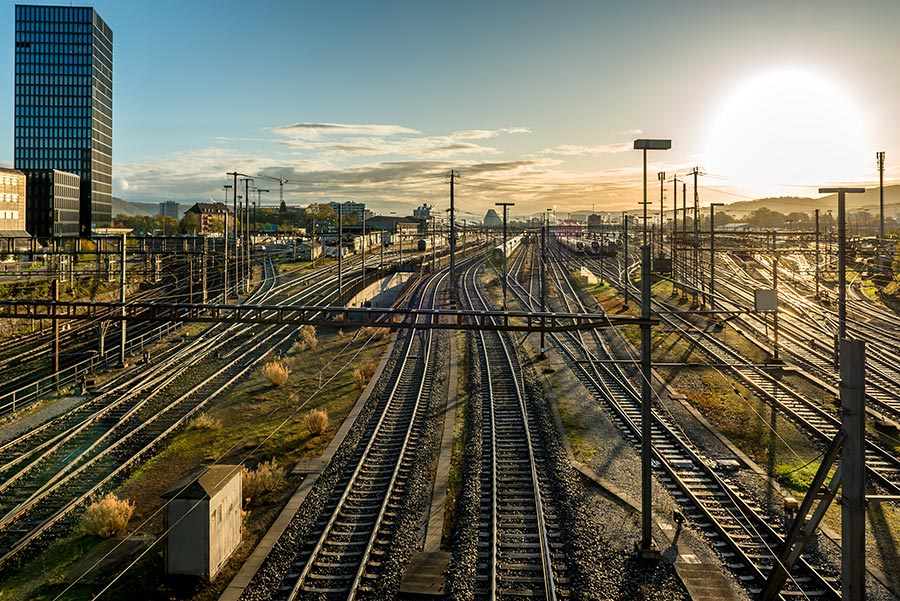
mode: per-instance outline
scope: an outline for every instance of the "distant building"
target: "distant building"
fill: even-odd
[[[181,214],[180,209],[180,203],[173,201],[167,201],[159,203],[159,215],[166,217],[170,217],[178,220]]]
[[[112,220],[112,31],[92,7],[16,5],[15,10],[15,108],[14,167],[23,171],[47,171],[55,169],[75,174],[80,178],[79,235],[84,238],[90,237],[92,226],[107,227]]]
[[[331,202],[327,203],[335,212],[335,214],[340,214],[344,217],[351,215],[356,215],[357,223],[361,223],[364,219],[367,220],[373,217],[372,212],[366,209],[366,205],[363,203],[359,203],[351,201],[347,201],[343,203]]]
[[[19,170],[0,168],[0,237],[6,238],[21,237],[27,236],[26,229],[26,175]]]
[[[424,204],[419,207],[413,210],[412,216],[419,219],[423,219],[427,220],[432,218],[431,212],[433,207],[426,204]]]
[[[164,527],[167,537],[165,564],[167,574],[198,576],[212,580],[239,544],[241,540],[242,508],[242,468],[236,465],[212,465],[191,473],[162,495],[167,500]]]
[[[198,233],[205,234],[223,230],[225,225],[224,221],[228,211],[227,206],[223,203],[218,202],[214,203],[196,203],[184,213],[192,213],[196,215],[200,226]],[[233,226],[232,220],[229,219],[229,227]],[[212,223],[216,223],[215,227]]]
[[[488,210],[483,220],[483,226],[487,228],[498,228],[502,226],[502,220],[501,218],[494,209],[488,209]]]
[[[310,261],[319,258],[322,254],[322,244],[317,244],[313,245],[305,243],[302,243],[297,246],[297,259],[303,261]]]
[[[77,174],[54,169],[48,170],[30,170],[26,172],[28,197],[26,226],[28,231],[32,236],[45,239],[54,238],[75,238],[80,236],[80,208],[81,204],[80,179]]]
[[[587,229],[589,233],[600,233],[602,228],[602,216],[595,214],[590,214],[587,219]]]

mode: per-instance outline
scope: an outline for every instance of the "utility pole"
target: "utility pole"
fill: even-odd
[[[773,361],[777,363],[780,362],[779,349],[779,315],[777,303],[773,315]],[[779,256],[776,249],[776,233],[773,229],[772,236],[773,266],[773,288],[777,298],[778,276],[778,270]]]
[[[367,242],[366,233],[366,210],[367,209],[363,208],[362,215],[362,236],[361,240],[362,266],[362,278],[363,286],[365,286],[366,268],[366,260],[365,255]]]
[[[202,285],[201,304],[206,304],[208,300],[207,293],[207,265],[208,243],[208,239],[204,233],[203,240],[203,250],[201,256],[201,279]]]
[[[541,266],[540,281],[541,298],[540,299],[540,309],[542,314],[546,312],[546,261],[547,227],[542,224],[541,231],[541,239],[540,262]],[[542,360],[545,356],[545,333],[543,328],[540,333],[540,357]],[[542,317],[542,326],[544,321]],[[547,220],[549,223],[549,215]]]
[[[338,304],[341,304],[342,288],[342,246],[343,242],[342,237],[342,206],[339,202],[338,207],[338,239],[336,248],[338,267]]]
[[[723,206],[723,203],[710,203],[710,285],[709,289],[710,305],[710,310],[715,312],[715,227],[714,223],[715,209],[716,206]]]
[[[122,319],[120,327],[120,337],[119,362],[121,366],[125,366],[126,325],[125,317],[126,311],[124,307],[126,291],[126,240],[127,232],[123,232],[121,240],[121,268],[120,273],[121,277],[120,286],[120,302],[122,305],[120,311]]]
[[[455,221],[454,187],[455,181],[460,175],[451,168],[450,175],[450,229],[449,252],[449,264],[451,292],[450,299],[451,305],[455,306],[458,299],[458,293],[455,266],[456,236]]]
[[[840,341],[840,392],[842,420],[842,429],[847,437],[843,447],[841,464],[843,476],[841,498],[842,530],[841,542],[842,552],[842,599],[849,601],[861,601],[865,600],[866,550],[865,543],[866,519],[865,474],[865,345],[863,341],[842,339]]]
[[[249,220],[249,185],[254,180],[247,178],[243,180],[245,184],[244,209],[242,223],[242,236],[244,247],[242,254],[243,271],[242,272],[243,277],[241,281],[246,295],[249,293],[249,288],[251,273],[250,275]]]
[[[877,154],[877,159],[879,174],[879,204],[880,212],[878,241],[876,245],[876,269],[881,273],[881,250],[884,243],[885,236],[884,227],[884,187],[883,183],[884,165],[885,152],[880,150]]]
[[[238,220],[238,174],[237,172],[232,172],[227,174],[233,176],[233,215],[232,226],[234,242],[234,256],[235,262],[234,279],[236,283],[239,279],[237,271],[237,234],[238,230],[237,226]],[[226,234],[225,242],[227,250],[228,242],[228,238]],[[226,222],[227,220],[227,203],[226,205]],[[227,271],[227,260],[226,262],[226,273]]]
[[[503,300],[503,310],[507,310],[507,306],[508,270],[507,241],[507,227],[508,207],[515,206],[515,203],[507,202],[496,202],[495,206],[501,206],[503,210],[503,278],[502,282]]]
[[[691,173],[694,179],[694,251],[693,255],[694,271],[694,280],[695,302],[700,294],[700,305],[705,304],[700,293],[702,279],[701,277],[700,252],[699,211],[698,176],[700,172],[698,167],[694,167]]]
[[[818,301],[820,297],[820,231],[819,210],[817,207],[815,210],[815,291],[815,297]]]
[[[623,262],[624,268],[623,272],[624,302],[624,308],[628,310],[629,294],[629,279],[628,270],[629,266],[628,261],[628,217],[627,213],[623,211],[622,215],[623,225],[623,231],[624,245],[623,252],[624,258]]]
[[[659,248],[658,255],[661,260],[664,254],[663,248],[664,240],[663,234],[664,214],[664,185],[666,176],[666,172],[658,172],[658,179],[660,183],[660,202],[659,225]]]

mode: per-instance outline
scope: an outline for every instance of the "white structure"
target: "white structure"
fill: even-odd
[[[168,532],[165,558],[166,574],[189,575],[213,579],[241,541],[242,503],[242,470],[240,465],[213,465],[191,473],[162,495],[169,501],[165,515],[164,528]]]

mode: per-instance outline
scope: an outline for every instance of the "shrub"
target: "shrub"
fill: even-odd
[[[306,425],[310,432],[319,436],[323,435],[327,428],[329,423],[329,417],[326,411],[320,408],[316,408],[307,413],[305,419]]]
[[[279,490],[285,483],[284,470],[278,466],[274,458],[266,462],[259,464],[255,470],[244,468],[242,475],[242,480],[243,494],[244,498],[253,501],[261,500],[266,494]]]
[[[376,363],[372,361],[364,361],[359,368],[355,369],[353,374],[355,382],[360,390],[364,389],[374,374],[376,367]]]
[[[277,386],[282,386],[287,382],[290,371],[280,360],[276,360],[265,363],[262,369],[262,373],[269,381],[271,383]]]
[[[221,428],[221,421],[217,418],[211,416],[207,413],[201,411],[191,422],[189,428],[195,430],[217,430]]]
[[[79,523],[78,530],[84,534],[106,537],[124,533],[134,510],[134,506],[130,501],[117,498],[113,493],[109,493],[100,499],[88,505]]]

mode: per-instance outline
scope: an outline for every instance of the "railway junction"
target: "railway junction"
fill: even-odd
[[[845,276],[863,271],[833,263],[809,235],[764,237],[676,232],[653,249],[664,260],[651,270],[649,244],[636,251],[637,232],[620,232],[630,252],[600,235],[601,244],[577,244],[565,233],[538,227],[499,244],[475,243],[457,254],[409,253],[390,309],[356,305],[368,289],[391,276],[378,257],[323,261],[317,269],[301,268],[276,249],[247,258],[240,281],[188,247],[174,254],[165,283],[93,303],[52,296],[0,301],[0,318],[33,329],[2,348],[7,366],[27,366],[4,384],[0,404],[7,415],[0,444],[0,562],[5,572],[34,570],[62,551],[74,557],[43,580],[11,577],[2,587],[47,598],[122,598],[155,584],[167,597],[241,599],[523,598],[674,599],[839,598],[848,573],[847,524],[827,501],[861,481],[870,507],[859,512],[870,525],[860,574],[868,599],[898,597],[893,501],[899,493],[896,314],[865,296]],[[178,482],[187,491],[210,464],[244,469],[244,540],[212,576],[184,579],[158,573],[173,527],[162,490]],[[85,507],[109,492],[131,500],[139,509],[122,536],[106,543],[76,535]],[[848,441],[849,389],[865,400],[865,414],[856,414],[859,441]],[[264,381],[260,369],[276,363],[295,370],[280,387]],[[261,490],[263,467],[281,464],[281,485]],[[333,419],[316,435],[307,417],[321,405]],[[847,368],[847,357],[861,351],[850,340],[865,340],[865,370]],[[841,470],[843,452],[857,449],[865,471]],[[777,290],[777,307],[760,306],[759,291]],[[266,427],[222,436],[257,419]]]

